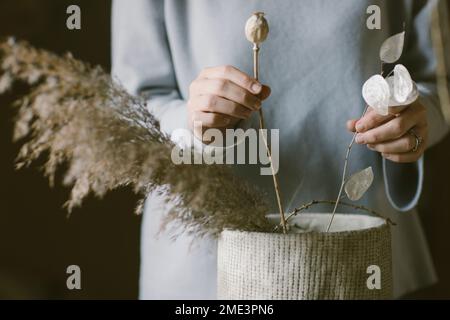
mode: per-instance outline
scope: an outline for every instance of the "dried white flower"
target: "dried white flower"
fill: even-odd
[[[387,115],[391,95],[389,85],[385,79],[380,75],[374,75],[365,82],[362,89],[362,94],[364,99],[369,106],[373,108],[381,115]]]
[[[396,101],[403,103],[405,102],[413,90],[413,82],[409,72],[408,71],[405,66],[401,65],[402,64],[397,64],[394,69],[394,88],[393,95]]]
[[[388,115],[388,107],[401,106],[408,106],[418,99],[419,93],[416,85],[412,79],[409,72],[405,66],[399,64],[395,66],[394,71],[393,70],[394,75],[384,79],[381,75],[376,75],[367,80],[363,86],[363,90],[362,91],[364,99],[368,105],[375,109],[380,115]]]
[[[395,81],[395,76],[391,76],[385,79],[387,81],[390,88],[391,94],[392,92],[389,104],[390,107],[399,106],[406,106],[411,104],[415,101],[416,101],[419,95],[418,91],[417,86],[413,80],[411,84],[412,86],[411,90],[405,100],[401,102],[397,100],[396,96]]]
[[[406,100],[404,102],[400,102],[396,100],[394,96],[391,96],[390,102],[389,105],[390,107],[403,106],[408,106],[415,102],[419,97],[419,92],[416,83],[413,82],[413,88],[411,92],[408,96]]]

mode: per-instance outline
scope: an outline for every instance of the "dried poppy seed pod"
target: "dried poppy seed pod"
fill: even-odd
[[[254,44],[259,44],[265,41],[269,32],[269,28],[267,20],[264,17],[264,12],[255,12],[247,21],[245,27],[245,33],[248,40]]]

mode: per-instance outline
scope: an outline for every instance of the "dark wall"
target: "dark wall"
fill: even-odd
[[[139,247],[140,218],[132,214],[135,198],[129,190],[118,191],[101,200],[91,199],[80,209],[75,210],[69,220],[61,207],[68,196],[68,191],[60,186],[50,189],[47,182],[37,170],[37,166],[20,171],[14,171],[13,162],[18,146],[11,143],[13,112],[7,105],[22,92],[16,91],[0,99],[0,298],[137,298],[138,285]],[[69,1],[63,0],[2,0],[0,4],[0,36],[13,35],[20,39],[27,39],[35,45],[59,52],[71,51],[78,58],[110,68],[110,0],[100,0]],[[441,281],[438,285],[411,296],[430,298],[450,298],[450,210],[449,206],[450,188],[450,137],[443,143],[427,152],[425,188],[420,207],[421,214]],[[70,31],[65,28],[66,9],[69,4],[79,4],[82,9],[82,31]],[[78,264],[82,270],[82,291],[69,291],[66,287],[66,267],[72,264]]]
[[[108,196],[102,201],[91,199],[80,209],[74,211],[69,220],[62,208],[69,191],[59,186],[50,189],[47,182],[37,170],[37,166],[19,171],[14,171],[13,162],[18,146],[11,143],[13,113],[8,104],[21,92],[17,91],[0,98],[0,285],[0,298],[137,298],[139,257],[140,218],[133,214],[135,198],[129,190],[122,190]],[[70,51],[78,58],[110,68],[110,1],[104,0],[67,1],[57,0],[9,0],[0,2],[0,36],[13,35],[19,39],[29,40],[32,44],[58,52]],[[79,4],[82,9],[82,31],[69,31],[66,27],[66,7],[71,4]],[[66,287],[66,267],[72,264],[80,265],[82,274],[82,291],[69,291]]]

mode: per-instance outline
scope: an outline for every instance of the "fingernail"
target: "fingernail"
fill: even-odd
[[[363,124],[359,123],[357,123],[356,126],[356,130],[359,132],[361,132],[365,130],[365,126]]]
[[[368,149],[373,150],[374,150],[374,146],[369,144],[367,145]]]
[[[251,89],[253,93],[258,94],[260,93],[262,89],[262,85],[258,83],[257,84],[256,82],[252,84]]]
[[[364,142],[364,141],[363,137],[359,134],[358,134],[355,139],[355,142],[359,144],[365,143]]]

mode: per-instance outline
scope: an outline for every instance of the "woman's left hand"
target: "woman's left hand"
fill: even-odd
[[[373,109],[369,107],[365,115],[359,120],[348,120],[347,125],[348,129],[353,132],[358,132],[355,142],[359,144],[365,144],[370,149],[381,153],[383,157],[392,161],[400,163],[414,162],[420,158],[426,149],[428,134],[428,125],[425,107],[417,101],[408,107],[400,107],[389,108],[390,114],[386,116],[382,116],[376,113]]]

